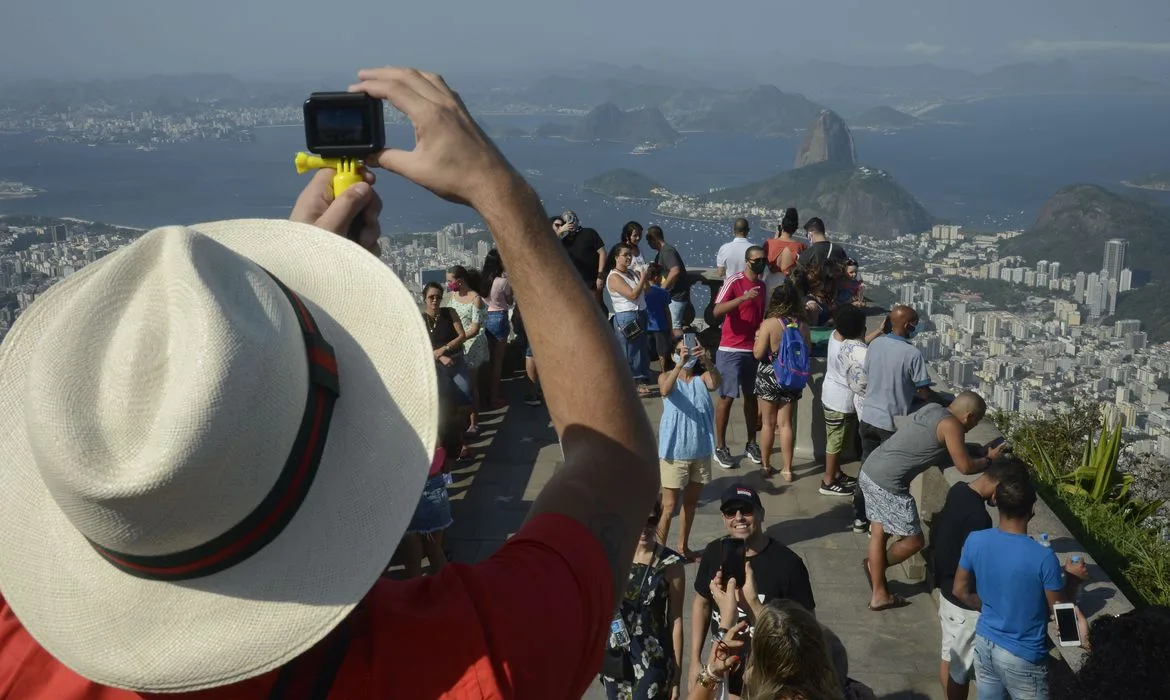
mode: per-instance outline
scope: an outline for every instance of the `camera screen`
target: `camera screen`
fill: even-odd
[[[1075,614],[1072,608],[1059,607],[1055,609],[1059,636],[1062,642],[1075,642],[1079,641],[1079,633]]]
[[[318,144],[322,146],[336,146],[359,145],[370,143],[371,138],[368,127],[365,122],[366,112],[359,107],[326,107],[318,110],[316,114],[316,128]]]

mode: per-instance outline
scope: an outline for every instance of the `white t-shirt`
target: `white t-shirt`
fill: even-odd
[[[846,414],[853,414],[859,412],[859,402],[855,388],[860,388],[864,391],[865,379],[861,377],[859,387],[858,376],[850,377],[851,370],[856,375],[859,366],[863,367],[866,346],[859,340],[839,340],[835,331],[828,340],[826,373],[823,381],[821,399],[826,409]]]
[[[612,291],[609,286],[612,276],[616,275],[627,283],[631,289],[636,288],[638,284],[638,280],[629,273],[624,274],[615,269],[610,271],[609,275],[606,280],[606,290],[608,293],[614,313],[618,313],[632,311],[640,311],[646,309],[644,295],[639,295],[635,301],[631,301],[617,292]]]
[[[743,272],[746,268],[746,262],[745,258],[747,249],[755,244],[745,237],[737,237],[721,246],[717,253],[716,266],[725,268],[725,278],[729,278],[735,274]]]
[[[825,408],[840,413],[855,413],[853,398],[853,394],[846,382],[843,368],[842,359],[839,355],[842,344],[835,330],[828,339],[826,372],[823,381],[821,399]]]

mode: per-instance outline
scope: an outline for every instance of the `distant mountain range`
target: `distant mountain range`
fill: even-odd
[[[1165,245],[1166,234],[1170,229],[1170,213],[1154,204],[1118,194],[1097,185],[1079,184],[1060,189],[1041,209],[1034,224],[1022,235],[1004,242],[1000,252],[1005,255],[1020,255],[1031,263],[1041,259],[1060,261],[1066,273],[1099,271],[1102,265],[1104,245],[1108,239],[1117,237],[1129,240],[1127,266],[1149,275],[1150,282],[1131,292],[1121,294],[1118,301],[1117,317],[1139,319],[1154,342],[1170,340],[1170,304],[1165,303],[1170,293],[1170,248]]]
[[[624,109],[652,105],[660,106],[667,119],[679,129],[727,130],[766,135],[777,130],[755,126],[747,129],[739,119],[729,129],[722,120],[707,121],[692,115],[719,101],[752,103],[751,92],[762,90],[799,98],[813,107],[799,115],[797,101],[791,103],[792,118],[785,128],[799,129],[826,103],[855,114],[875,106],[893,106],[916,117],[942,104],[1002,95],[1069,93],[1169,93],[1170,81],[1154,82],[1128,76],[1086,72],[1067,60],[1017,63],[981,73],[926,64],[891,66],[853,66],[815,59],[799,63],[757,61],[735,75],[699,75],[686,73],[680,68],[661,70],[605,64],[588,64],[567,74],[549,76],[522,87],[511,85],[500,89],[463,91],[473,108],[492,110],[552,107],[586,109],[608,101]],[[740,120],[759,121],[759,115],[743,113]]]
[[[647,107],[626,111],[609,102],[592,109],[582,120],[574,124],[545,124],[536,129],[534,135],[540,137],[559,137],[582,141],[603,141],[660,146],[669,146],[677,142],[679,136],[657,107]]]
[[[885,105],[880,105],[871,108],[849,119],[848,123],[853,128],[894,129],[912,127],[923,122],[918,118]]]

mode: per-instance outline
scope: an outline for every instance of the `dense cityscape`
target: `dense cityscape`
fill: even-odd
[[[1019,233],[969,234],[957,226],[936,226],[929,232],[880,242],[864,236],[837,235],[861,257],[867,287],[885,289],[896,302],[912,305],[928,323],[914,341],[931,364],[932,375],[954,389],[977,388],[998,411],[1049,415],[1078,400],[1100,401],[1110,421],[1121,422],[1133,452],[1170,460],[1170,397],[1165,389],[1170,369],[1170,348],[1150,344],[1136,319],[1109,319],[1119,292],[1127,291],[1132,282],[1125,239],[1107,241],[1099,273],[1063,275],[1059,261],[1038,261],[1031,265],[1019,258],[998,256],[998,243]],[[22,310],[51,285],[132,241],[142,231],[75,220],[43,220],[17,226],[18,217],[0,221],[0,293],[10,301],[0,305],[0,340]],[[413,290],[432,280],[443,280],[448,265],[478,266],[491,246],[484,231],[456,222],[436,232],[383,237],[381,258]]]

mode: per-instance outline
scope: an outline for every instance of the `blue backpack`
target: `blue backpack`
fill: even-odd
[[[800,324],[789,319],[782,319],[784,326],[780,347],[773,360],[773,366],[778,387],[796,393],[802,391],[808,383],[810,375],[810,351],[800,330]]]

